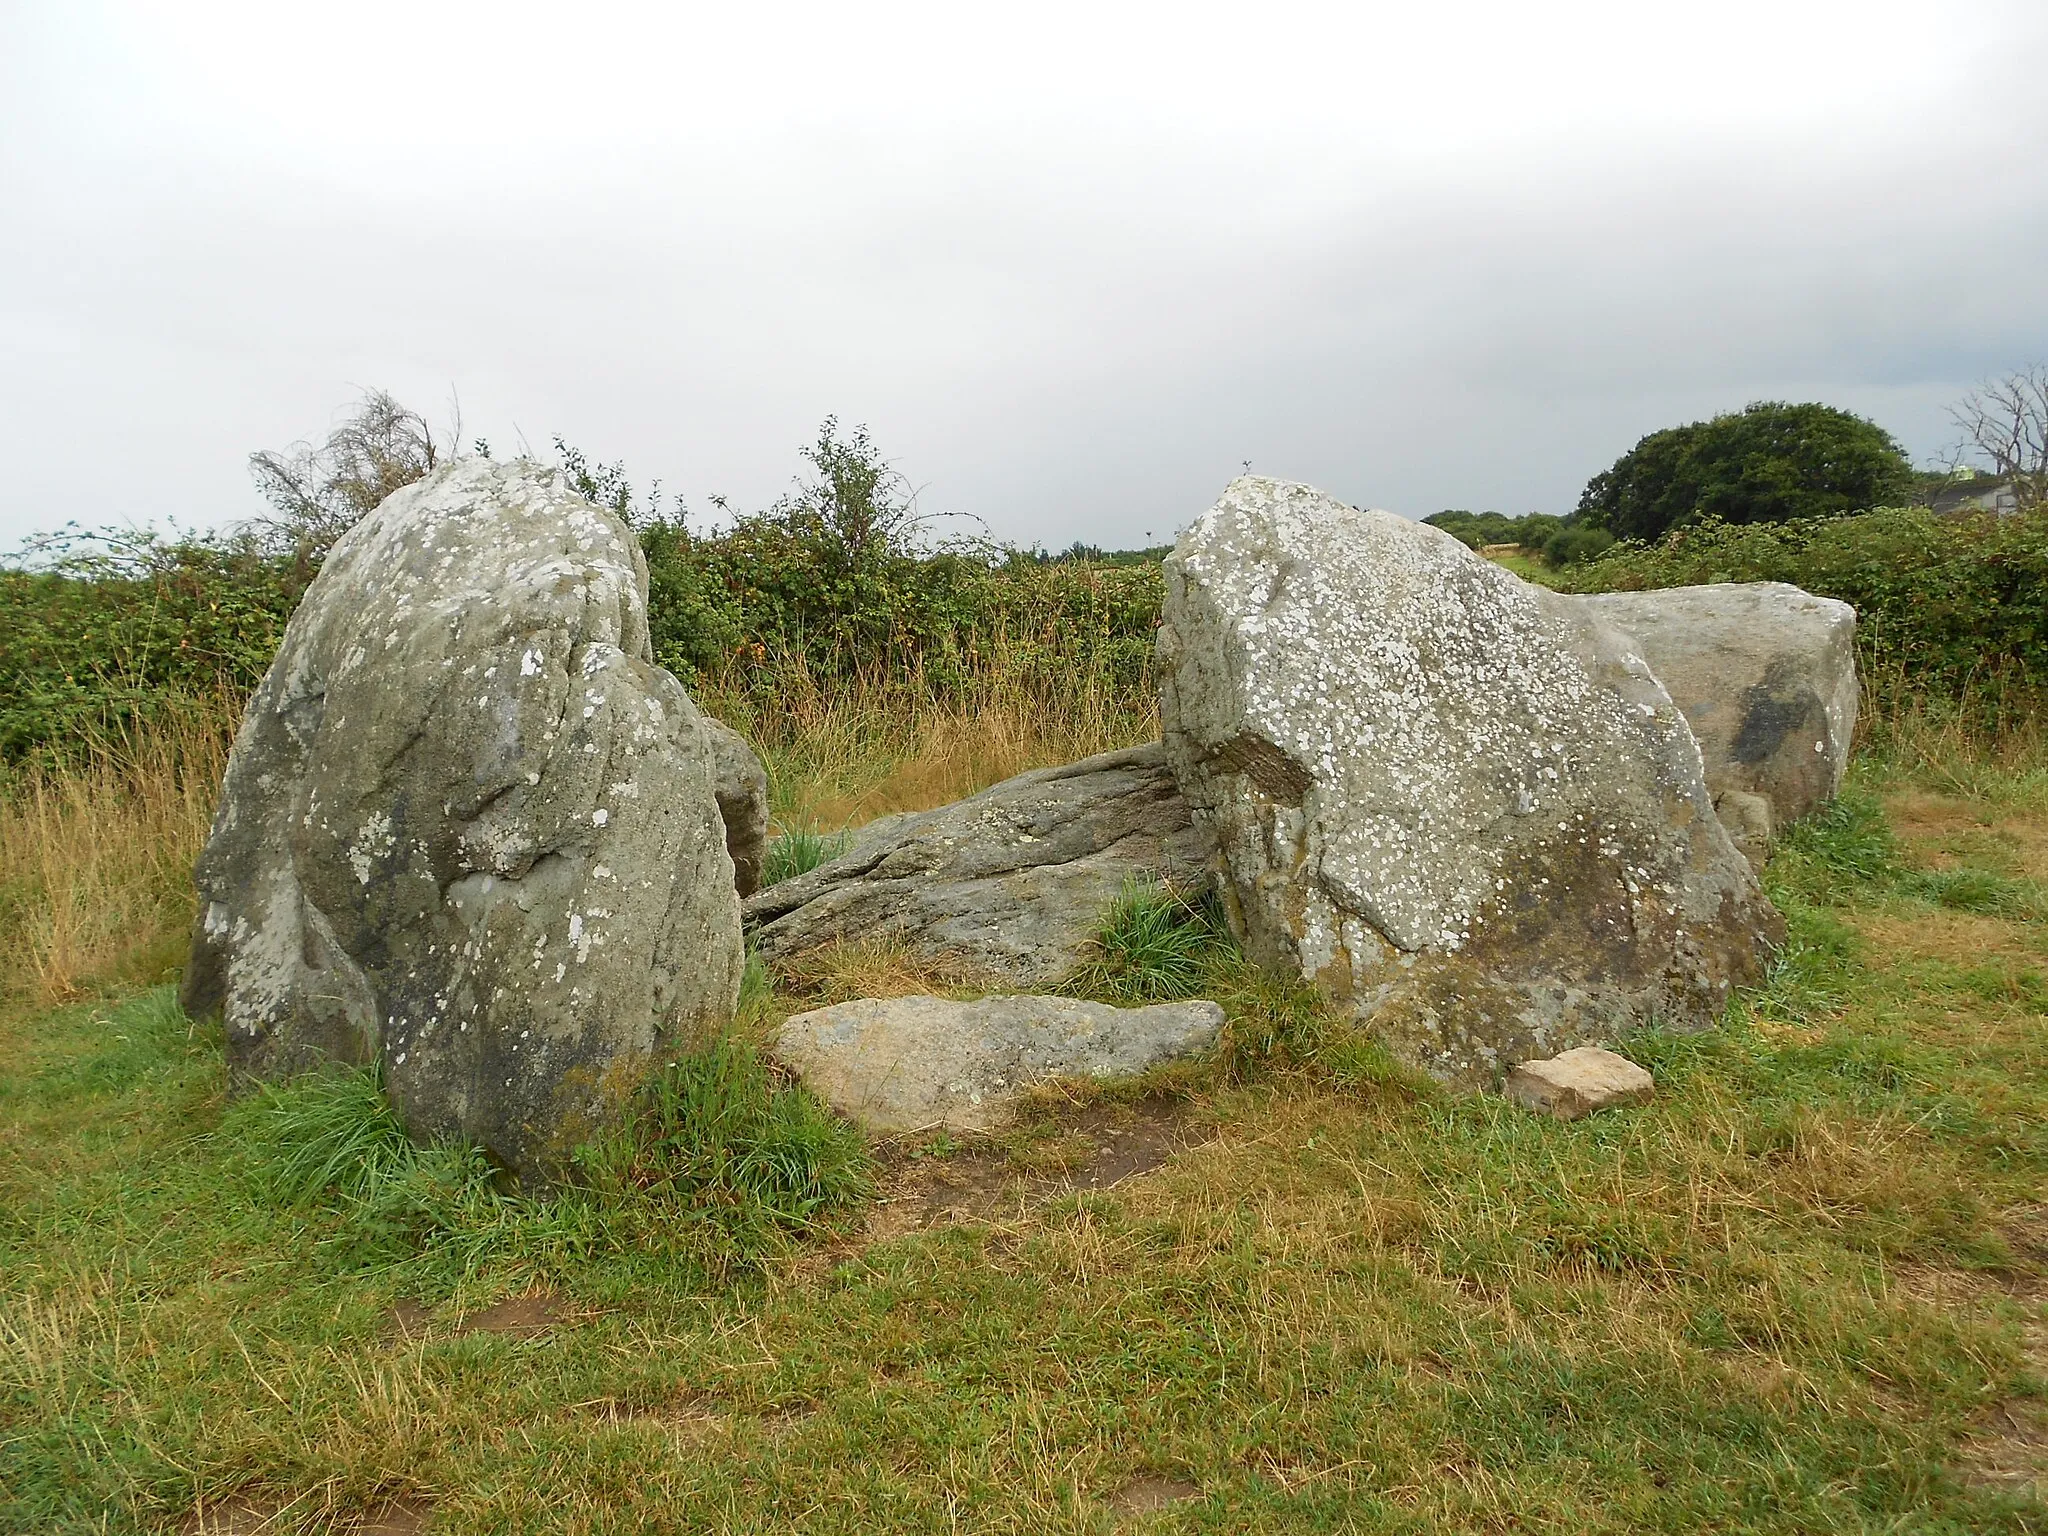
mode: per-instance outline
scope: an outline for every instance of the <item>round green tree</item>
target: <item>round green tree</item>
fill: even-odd
[[[1910,463],[1890,433],[1866,419],[1825,405],[1759,402],[1738,413],[1651,433],[1588,484],[1577,505],[1581,523],[1627,538],[1655,540],[1674,527],[1712,517],[1731,523],[1759,523],[1847,513],[1900,502],[1914,481]]]

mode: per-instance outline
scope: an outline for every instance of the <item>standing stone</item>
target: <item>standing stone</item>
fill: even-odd
[[[1700,747],[1708,791],[1736,843],[1759,864],[1774,832],[1833,797],[1846,772],[1858,709],[1854,607],[1784,583],[1755,582],[1593,595],[1575,599],[1599,619],[1624,632],[1685,716]]]
[[[1699,1028],[1714,1021],[1734,985],[1755,979],[1778,920],[1712,810],[1693,737],[1669,697],[1623,636],[1571,601],[1529,586],[1440,531],[1381,511],[1358,511],[1304,485],[1246,476],[1185,534],[1166,563],[1165,621],[1159,639],[1165,750],[1188,800],[1219,846],[1227,911],[1255,960],[1311,979],[1410,1058],[1448,1080],[1496,1084],[1507,1065],[1651,1024]]]
[[[183,997],[189,1011],[224,1014],[230,1066],[238,1075],[271,1080],[330,1061],[378,1065],[393,1108],[414,1137],[470,1136],[518,1175],[546,1181],[574,1145],[617,1120],[656,1054],[730,1022],[743,962],[734,874],[714,788],[715,742],[681,685],[649,659],[645,566],[635,539],[617,519],[571,493],[552,469],[472,460],[452,464],[392,496],[337,544],[301,605],[239,729],[210,839],[196,867],[200,915]]]
[[[811,871],[763,889],[743,904],[747,932],[759,952],[772,959],[793,957],[827,944],[881,940],[1025,987],[1053,985],[1085,959],[1107,910],[1127,883],[1206,881],[1208,846],[1155,743],[1017,776],[961,802],[901,817],[860,835],[849,851]]]

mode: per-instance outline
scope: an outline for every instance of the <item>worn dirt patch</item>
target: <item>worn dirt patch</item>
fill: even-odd
[[[187,1514],[178,1527],[179,1536],[268,1536],[297,1523],[291,1511],[297,1501],[280,1495],[250,1494],[237,1494],[221,1501],[204,1503]],[[343,1536],[418,1536],[427,1529],[432,1512],[432,1502],[415,1494],[403,1494],[380,1500],[358,1517],[325,1515],[319,1528]]]
[[[1919,864],[1943,870],[1967,863],[2002,874],[2048,878],[2048,820],[2027,813],[1997,815],[1976,802],[1918,791],[1889,796],[1884,800],[1888,818]]]
[[[519,1336],[535,1336],[572,1320],[561,1300],[546,1293],[536,1293],[504,1300],[458,1318],[454,1330],[459,1333],[486,1333]]]
[[[1103,1190],[1158,1168],[1203,1138],[1178,1104],[1147,1099],[1134,1104],[1094,1103],[1061,1118],[1056,1133],[1014,1149],[998,1146],[975,1147],[944,1158],[908,1158],[887,1180],[865,1240],[873,1241],[919,1229],[987,1219],[1078,1192]]]
[[[611,1424],[638,1424],[659,1426],[672,1432],[693,1433],[713,1433],[727,1431],[734,1421],[730,1406],[721,1399],[690,1393],[651,1402],[603,1398],[577,1404],[567,1411],[576,1417]]]
[[[186,1515],[178,1527],[179,1536],[260,1536],[278,1529],[280,1518],[291,1502],[283,1497],[246,1494],[237,1494],[221,1501],[201,1503]]]
[[[1109,1495],[1105,1502],[1120,1515],[1129,1518],[1156,1512],[1173,1504],[1200,1497],[1201,1491],[1197,1485],[1182,1479],[1153,1476],[1133,1478]]]
[[[2036,1399],[2014,1399],[1999,1403],[1977,1419],[1972,1437],[1962,1449],[1960,1460],[1967,1477],[1973,1483],[2012,1494],[2048,1498],[2048,1404]]]
[[[428,1330],[432,1315],[430,1308],[416,1301],[401,1300],[393,1304],[387,1315],[380,1336],[380,1341],[388,1345],[408,1343],[424,1337]]]
[[[401,1495],[374,1507],[356,1528],[357,1536],[415,1536],[426,1529],[433,1507],[425,1500],[413,1495]]]
[[[1879,963],[1900,954],[1938,960],[1966,968],[2005,958],[2024,965],[2039,965],[2039,957],[2026,941],[2024,925],[2001,918],[1938,908],[1903,916],[1859,914],[1853,920],[1871,941]]]

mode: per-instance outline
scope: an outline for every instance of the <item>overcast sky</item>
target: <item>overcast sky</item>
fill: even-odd
[[[439,419],[458,393],[467,436],[545,451],[554,434],[689,495],[761,506],[786,485],[822,416],[867,423],[934,512],[966,511],[1017,543],[1129,545],[1167,536],[1208,504],[1241,463],[1417,517],[1447,507],[1568,511],[1584,482],[1647,431],[1765,398],[1816,399],[1871,415],[1925,462],[1952,442],[1945,406],[1982,377],[2048,357],[2048,6],[2037,0],[1718,0],[1713,4],[1596,3],[833,5],[94,4],[92,0],[0,0],[0,549],[68,520],[217,522],[257,511],[246,454],[323,432],[360,386],[382,387]]]

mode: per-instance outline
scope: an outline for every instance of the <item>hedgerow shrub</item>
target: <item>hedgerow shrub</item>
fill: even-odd
[[[999,658],[1006,673],[1054,696],[1078,675],[1109,678],[1120,693],[1150,694],[1152,641],[1164,589],[1159,566],[1020,559],[986,546],[927,553],[879,543],[836,561],[801,532],[764,517],[714,537],[693,537],[674,523],[657,523],[640,531],[650,570],[650,630],[656,657],[692,687],[717,678],[726,692],[773,692],[794,660],[815,680],[914,681],[922,694],[942,701],[966,696]],[[50,571],[0,570],[0,762],[60,753],[144,726],[187,699],[247,696],[260,679],[316,566],[304,557],[265,554],[245,544],[192,540],[75,560]]]
[[[1740,526],[1711,521],[1675,531],[1658,544],[1623,543],[1589,564],[1573,567],[1559,585],[1574,591],[1646,590],[1680,585],[1768,580],[1786,582],[1857,607],[1860,661],[1866,673],[1920,693],[1985,695],[1984,684],[2020,685],[2006,707],[2031,708],[2032,691],[2048,680],[2048,515],[1944,517],[1923,508],[1889,508],[1847,517]]]
[[[244,696],[260,680],[316,567],[307,558],[265,554],[244,541],[167,543],[145,540],[114,553],[99,553],[48,571],[0,570],[0,761],[29,757],[53,748],[127,736],[185,701]]]

